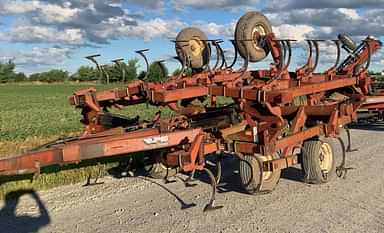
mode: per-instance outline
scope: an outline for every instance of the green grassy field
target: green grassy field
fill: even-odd
[[[32,84],[10,84],[6,85],[0,85],[0,104],[1,108],[0,121],[0,157],[18,154],[55,139],[59,137],[81,133],[82,126],[79,121],[81,118],[80,110],[75,108],[68,103],[68,98],[74,91],[93,86],[100,90],[116,87],[116,86],[72,84],[44,84],[40,85]],[[7,192],[23,188],[29,188],[42,189],[54,187],[60,185],[81,182],[90,174],[94,176],[100,169],[105,170],[116,164],[112,161],[108,160],[97,161],[104,165],[96,165],[96,162],[85,162],[75,166],[69,166],[64,169],[57,167],[46,169],[47,174],[41,175],[37,179],[31,180],[32,176],[18,177],[9,178],[5,177],[0,178],[0,198],[4,196]],[[122,112],[133,117],[138,115],[144,119],[150,118],[157,109],[154,107],[143,105],[138,105],[126,108]]]
[[[113,88],[119,85],[111,85],[57,84],[44,84],[40,85],[32,84],[10,84],[6,85],[0,85],[0,104],[1,108],[0,121],[0,156],[11,154],[19,153],[50,140],[72,134],[77,134],[81,132],[82,128],[80,121],[81,117],[80,110],[69,105],[68,98],[74,91],[93,86],[98,90]],[[157,109],[143,104],[129,107],[120,112],[132,117],[139,115],[142,119],[149,119]]]
[[[118,86],[123,87],[123,84],[117,85],[65,84],[8,84],[6,85],[0,85],[0,104],[1,108],[0,121],[0,157],[17,155],[35,147],[64,136],[80,134],[82,130],[80,109],[76,109],[68,103],[68,98],[74,91],[94,86],[98,90],[113,88]],[[101,171],[105,173],[107,169],[117,165],[120,158],[111,158],[94,161],[85,161],[79,164],[64,167],[54,166],[43,170],[43,174],[33,180],[33,175],[14,177],[0,177],[0,199],[8,192],[20,189],[45,189],[65,184],[75,183],[84,181],[89,175],[94,176]],[[121,111],[115,109],[115,112],[122,113],[131,117],[140,116],[141,119],[151,119],[159,108],[143,104],[128,107]],[[168,108],[163,110],[162,117],[167,117],[173,114]],[[220,99],[222,104],[232,102],[225,99]]]
[[[33,136],[44,137],[66,135],[73,132],[78,132],[83,128],[79,121],[81,119],[80,110],[69,105],[68,98],[74,91],[84,88],[90,87],[90,85],[62,84],[38,85],[26,84],[24,85],[0,85],[0,104],[1,108],[0,121],[0,141],[23,140]],[[148,118],[156,109],[152,107],[147,107],[143,105],[128,107],[123,112],[129,115],[134,116],[138,115],[144,118]],[[91,85],[100,90],[114,87],[112,86]]]

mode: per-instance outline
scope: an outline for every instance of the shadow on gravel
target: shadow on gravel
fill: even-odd
[[[303,183],[304,178],[302,170],[298,168],[294,167],[288,167],[290,168],[283,169],[281,174],[281,178],[284,179],[290,180],[298,182]]]
[[[222,173],[221,177],[220,182],[217,186],[217,193],[238,192],[236,193],[249,194],[242,188],[239,173],[239,159],[235,157],[231,156],[224,156],[221,161],[222,167]],[[119,179],[121,178],[136,177],[155,184],[160,187],[174,197],[181,205],[181,209],[185,209],[196,205],[193,203],[189,204],[184,201],[176,194],[166,187],[167,183],[165,180],[157,180],[150,178],[145,177],[148,175],[141,167],[136,167],[131,171],[131,175],[125,177],[121,175],[124,170],[125,164],[121,164],[123,165],[112,169],[108,170],[108,173],[114,177]],[[289,167],[291,168],[284,169],[281,174],[281,178],[298,182],[303,183],[303,175],[301,169],[294,167]],[[190,183],[194,184],[189,186],[185,185],[187,189],[193,188],[194,185],[198,185],[200,181],[206,184],[210,184],[210,179],[206,172],[197,171],[192,182]],[[185,183],[186,178],[179,175],[174,176],[176,177],[170,177],[171,183],[176,181]],[[211,170],[215,176],[217,171],[215,166],[206,166]],[[207,192],[210,192],[210,188],[207,186]]]
[[[181,209],[187,209],[196,206],[196,204],[194,203],[187,203],[183,200],[176,194],[162,184],[159,183],[151,179],[144,177],[137,177],[139,178],[156,185],[164,190],[174,197],[180,204],[181,205]]]
[[[182,210],[190,208],[196,206],[196,204],[194,203],[187,203],[175,193],[173,192],[165,186],[166,184],[163,180],[159,180],[159,182],[158,182],[151,178],[147,178],[146,176],[148,175],[142,168],[138,167],[137,167],[132,171],[131,171],[133,176],[123,176],[121,175],[124,170],[125,172],[125,168],[126,164],[120,164],[122,165],[108,170],[109,175],[113,176],[113,177],[118,179],[127,178],[133,177],[138,178],[156,185],[165,191],[172,196],[180,203],[181,207]],[[159,183],[161,182],[165,183],[163,184]]]
[[[350,129],[365,130],[380,131],[384,131],[384,121],[377,121],[373,122],[365,121],[360,121],[362,122],[355,123],[348,125],[349,130]]]
[[[37,193],[33,190],[22,190],[8,193],[5,198],[5,205],[0,211],[0,233],[10,233],[14,232],[21,233],[35,233],[39,231],[39,229],[49,224],[51,220],[48,212]],[[38,207],[39,211],[39,216],[21,215],[16,215],[16,209],[20,198],[25,195],[30,195],[36,203]]]

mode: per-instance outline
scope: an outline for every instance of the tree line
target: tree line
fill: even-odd
[[[80,66],[77,71],[71,74],[67,71],[60,69],[52,69],[45,72],[35,73],[31,74],[28,76],[21,72],[16,72],[16,64],[11,60],[4,62],[0,62],[0,83],[25,82],[43,82],[50,83],[74,81],[77,82],[99,82],[103,83],[124,82],[128,82],[139,79],[144,79],[149,81],[158,82],[164,81],[169,75],[168,69],[161,63],[152,63],[149,68],[148,74],[144,71],[139,72],[139,59],[131,59],[126,62],[122,62],[118,64],[111,64],[100,67],[100,69],[90,66]],[[173,71],[173,75],[180,73],[180,69]]]

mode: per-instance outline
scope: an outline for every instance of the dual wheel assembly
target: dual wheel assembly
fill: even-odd
[[[263,43],[264,37],[271,33],[272,33],[272,26],[268,19],[262,14],[258,12],[249,12],[240,18],[236,25],[234,36],[235,43],[235,47],[240,56],[250,62],[257,62],[262,60],[270,53],[269,48]],[[211,54],[211,47],[210,47],[207,35],[199,29],[194,27],[188,27],[179,32],[176,38],[176,42],[175,47],[178,59],[181,61],[186,61],[188,66],[193,70],[203,70],[209,65]]]
[[[313,184],[319,184],[328,182],[334,177],[336,166],[336,150],[335,144],[332,139],[320,137],[308,140],[303,143],[301,154],[301,164],[305,182]],[[280,158],[278,154],[270,156],[265,156],[258,154],[252,155],[245,155],[240,159],[239,170],[241,184],[245,191],[250,194],[258,194],[269,193],[275,188],[279,181],[281,174],[281,169],[274,170],[271,166],[265,166],[269,163],[264,162]]]

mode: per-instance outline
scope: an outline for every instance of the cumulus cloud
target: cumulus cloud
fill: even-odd
[[[59,31],[53,28],[42,26],[22,25],[17,26],[13,27],[8,31],[4,32],[0,32],[0,41],[7,41],[29,43],[43,42],[52,43],[56,43],[76,45],[80,45],[85,43],[85,39],[81,30],[79,29],[67,29]]]
[[[384,0],[363,0],[365,1],[357,0],[287,0],[283,1],[279,0],[269,0],[269,4],[267,9],[271,11],[279,11],[283,9],[285,10],[298,9],[322,9],[329,8],[333,9],[342,8],[352,9],[363,8],[373,8],[384,7]]]
[[[7,24],[0,32],[0,41],[40,44],[61,45],[73,50],[80,46],[107,44],[116,39],[137,38],[148,41],[157,38],[166,38],[175,37],[176,33],[183,27],[190,26],[197,26],[213,38],[232,38],[236,21],[220,22],[210,19],[204,19],[200,20],[198,14],[192,17],[188,15],[203,9],[221,11],[225,14],[228,10],[266,7],[263,11],[271,20],[275,33],[281,38],[297,39],[301,41],[307,38],[335,39],[338,33],[347,33],[360,40],[369,34],[379,37],[384,35],[384,0],[288,0],[284,1],[276,0],[263,1],[257,0],[218,0],[214,1],[198,0],[174,0],[170,1],[160,0],[19,0],[1,0],[0,9],[0,15],[12,15],[14,19],[11,25]],[[155,11],[163,10],[167,7],[184,11],[174,11],[167,17],[154,13],[143,15],[142,12],[146,10]],[[184,15],[187,11],[188,20],[184,21]],[[329,54],[330,60],[334,54]]]
[[[59,64],[63,62],[70,57],[71,53],[71,49],[67,48],[56,47],[46,48],[34,47],[30,50],[20,52],[18,51],[0,51],[3,55],[1,60],[7,60],[12,59],[17,65],[26,66],[33,64],[46,65],[55,65]]]
[[[157,10],[163,9],[165,5],[165,1],[163,0],[126,0],[123,2],[127,2],[129,4],[134,4],[142,6],[148,8],[148,9]]]
[[[186,7],[190,7],[200,9],[214,8],[218,9],[223,8],[229,8],[250,7],[255,7],[259,0],[216,0],[212,1],[202,0],[173,0],[173,3],[176,9],[182,9]]]
[[[35,43],[55,43],[80,46],[91,44],[107,44],[112,40],[124,37],[132,37],[141,38],[148,40],[155,38],[162,38],[174,36],[176,30],[184,24],[178,20],[167,20],[158,18],[145,20],[137,15],[130,14],[128,10],[123,7],[122,3],[135,4],[151,8],[164,7],[164,1],[132,0],[126,0],[122,1],[118,0],[101,1],[91,0],[87,1],[79,0],[65,1],[67,0],[51,0],[17,1],[5,0],[0,9],[0,14],[24,14],[24,19],[23,24],[13,25],[8,31],[0,32],[0,40]]]
[[[218,24],[214,22],[196,21],[192,23],[192,26],[196,27],[200,29],[208,35],[210,36],[223,37],[233,37],[236,24],[236,22],[234,21],[230,23],[224,24]]]
[[[273,12],[268,13],[267,15],[275,26],[284,24],[293,25],[299,25],[306,24],[316,29],[311,33],[306,35],[323,39],[335,39],[339,33],[345,33],[355,37],[356,38],[360,38],[369,35],[373,35],[378,37],[384,35],[384,27],[382,26],[384,22],[384,10],[371,9],[360,12],[354,9],[346,9],[342,8],[338,9],[301,9],[299,10],[295,9],[278,13]]]
[[[131,37],[142,38],[147,41],[156,38],[170,38],[175,37],[178,30],[187,25],[181,21],[177,20],[165,20],[160,18],[156,18],[151,20],[145,21],[138,21],[137,26],[128,26],[122,27],[117,30],[121,36]]]
[[[308,25],[295,25],[283,24],[272,28],[274,32],[278,38],[288,39],[299,40],[297,41],[302,41],[306,39],[308,34],[314,31],[314,28]]]

